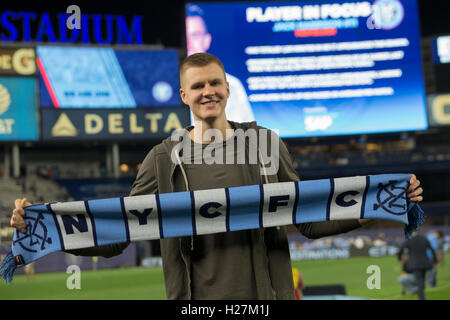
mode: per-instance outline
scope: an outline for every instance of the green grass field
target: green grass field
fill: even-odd
[[[417,296],[401,296],[402,289],[397,280],[401,272],[401,266],[395,257],[383,257],[377,258],[363,257],[346,259],[314,261],[294,261],[293,266],[298,268],[302,272],[306,286],[312,285],[343,284],[345,285],[348,296],[363,297],[374,299],[403,300],[417,300]],[[438,270],[437,286],[434,288],[426,288],[425,294],[427,299],[432,300],[450,300],[450,267],[449,262],[450,254],[446,254],[446,259],[447,265],[441,265]],[[371,265],[376,265],[380,267],[381,281],[381,289],[367,289],[367,280],[373,273],[367,273],[367,268]]]
[[[81,289],[68,290],[65,284],[70,274],[60,273],[36,274],[34,278],[28,279],[23,275],[17,275],[11,284],[7,285],[4,281],[0,282],[0,299],[37,299],[41,300],[54,299],[84,299],[88,300],[105,299],[135,300],[150,299],[165,299],[165,292],[162,268],[129,268],[92,271],[81,271]],[[401,270],[400,266],[395,257],[368,258],[357,258],[331,260],[295,261],[292,266],[299,268],[303,274],[306,286],[333,284],[345,284],[348,296],[368,297],[374,299],[417,299],[417,296],[401,296],[401,287],[397,280]],[[447,264],[440,267],[438,273],[438,287],[425,289],[427,299],[449,300],[450,294],[450,253],[446,257]],[[381,273],[381,289],[375,289],[369,290],[366,285],[367,278],[372,274],[365,273],[369,265],[376,265],[380,267]]]

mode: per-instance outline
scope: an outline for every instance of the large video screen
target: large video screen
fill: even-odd
[[[175,106],[181,105],[178,91],[179,86],[178,71],[178,50],[153,50],[143,49],[137,50],[91,47],[42,46],[37,46],[37,65],[39,70],[40,86],[40,107],[67,108],[125,108]]]
[[[260,125],[273,129],[278,129],[281,137],[304,137],[423,130],[427,128],[427,120],[421,56],[417,1],[413,0],[401,0],[349,1],[336,0],[331,1],[261,2],[222,2],[208,3],[194,2],[186,4],[186,40],[188,55],[198,52],[206,52],[216,55],[223,62],[230,87],[230,95],[226,111],[229,120],[246,121],[256,120]]]

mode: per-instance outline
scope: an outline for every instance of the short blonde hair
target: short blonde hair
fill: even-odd
[[[219,58],[211,54],[207,53],[196,53],[186,57],[182,62],[179,70],[180,84],[181,86],[181,80],[182,76],[187,69],[191,67],[203,67],[208,65],[212,63],[216,63],[223,71],[225,79],[226,78],[225,74],[225,70],[223,65]]]

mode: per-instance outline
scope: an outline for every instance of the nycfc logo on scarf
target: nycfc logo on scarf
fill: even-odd
[[[396,186],[397,181],[392,179],[389,183],[385,184],[379,183],[378,188],[377,199],[378,203],[374,204],[373,209],[377,211],[380,207],[385,211],[394,215],[402,215],[406,213],[407,209],[406,202],[398,200],[406,200],[406,193],[407,189],[406,187]]]
[[[45,245],[53,243],[51,237],[47,237],[47,228],[43,222],[44,216],[41,212],[36,218],[32,217],[24,217],[27,222],[26,232],[16,239],[13,243],[14,244],[18,243],[24,250],[31,252],[37,252],[40,250],[45,250]]]

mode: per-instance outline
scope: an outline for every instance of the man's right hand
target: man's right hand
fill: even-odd
[[[26,223],[24,217],[25,213],[23,209],[25,207],[32,205],[32,204],[28,202],[26,198],[22,198],[24,199],[16,199],[15,202],[15,209],[13,210],[13,214],[10,221],[10,225],[18,230],[19,232],[24,233],[26,232]]]

